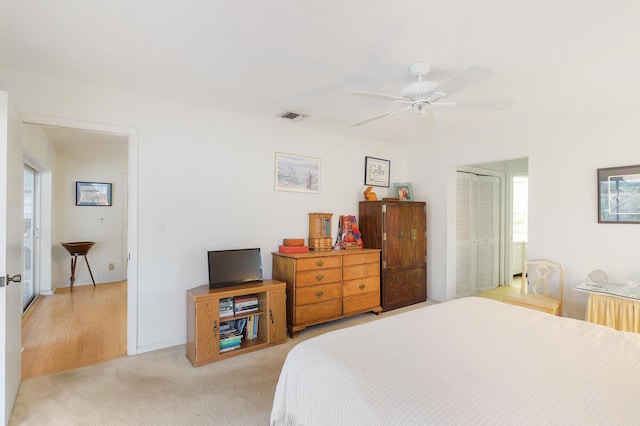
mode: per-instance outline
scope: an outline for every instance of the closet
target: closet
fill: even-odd
[[[474,295],[482,291],[490,290],[497,287],[499,282],[499,239],[501,188],[500,177],[457,171],[456,235],[456,285],[455,294],[456,298]]]

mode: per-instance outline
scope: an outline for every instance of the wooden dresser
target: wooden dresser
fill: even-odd
[[[426,263],[426,202],[398,201],[368,201],[359,203],[359,227],[365,247],[382,249],[381,274],[382,278],[381,287],[381,306],[384,311],[398,308],[426,300],[427,294]]]
[[[273,279],[286,282],[287,327],[292,338],[296,337],[297,333],[309,326],[370,311],[377,313],[381,312],[380,299],[380,249],[352,249],[323,251],[295,254],[273,253]]]

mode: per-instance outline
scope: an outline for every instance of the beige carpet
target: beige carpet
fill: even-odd
[[[184,345],[115,360],[52,375],[27,379],[22,382],[9,425],[45,425],[49,426],[94,425],[268,425],[273,397],[280,370],[288,352],[295,344],[325,332],[366,322],[425,306],[432,302],[425,302],[379,315],[369,313],[308,328],[295,339],[288,338],[286,343],[197,368],[193,367],[186,358]]]

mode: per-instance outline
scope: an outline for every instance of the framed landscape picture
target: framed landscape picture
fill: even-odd
[[[316,158],[282,153],[276,153],[275,178],[275,190],[282,191],[288,191],[308,193],[320,193],[320,159]]]
[[[76,206],[112,206],[112,183],[86,182],[76,182]]]
[[[598,183],[598,223],[640,223],[640,165],[619,167],[603,168],[597,170]]]

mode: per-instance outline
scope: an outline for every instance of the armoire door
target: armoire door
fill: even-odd
[[[386,203],[386,209],[384,213],[383,230],[383,238],[384,268],[394,269],[425,264],[426,248],[426,240],[425,236],[426,222],[425,203],[421,202]]]

